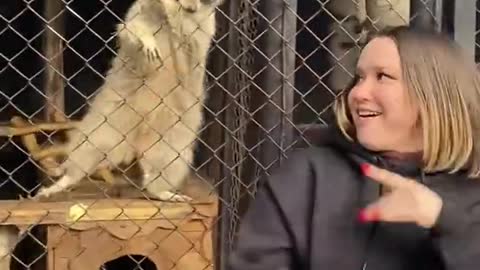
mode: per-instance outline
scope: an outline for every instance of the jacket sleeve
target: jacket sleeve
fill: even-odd
[[[227,265],[227,270],[289,270],[298,269],[297,264],[298,239],[295,230],[302,230],[306,222],[305,217],[306,211],[304,205],[308,196],[305,183],[308,182],[308,171],[305,159],[292,157],[278,170],[271,177],[263,178],[254,200],[251,203],[246,214],[241,220],[240,230],[235,247],[228,260]]]
[[[440,194],[443,201],[443,206],[436,224],[432,230],[433,240],[441,255],[447,270],[473,270],[480,269],[480,190],[479,187],[449,194]],[[479,180],[469,180],[473,182]]]

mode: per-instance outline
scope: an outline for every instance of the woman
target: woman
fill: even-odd
[[[270,270],[288,269],[343,270],[366,269],[370,270],[425,269],[471,270],[480,268],[480,144],[476,138],[479,134],[480,124],[474,118],[480,115],[480,81],[474,63],[466,58],[452,41],[433,33],[418,33],[406,27],[399,27],[378,34],[370,40],[362,51],[357,64],[357,74],[352,86],[339,98],[335,107],[336,125],[328,129],[323,140],[314,147],[298,151],[275,173],[263,182],[242,223],[237,245],[229,261],[229,270]]]

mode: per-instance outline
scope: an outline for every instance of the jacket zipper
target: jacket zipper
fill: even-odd
[[[378,228],[379,223],[375,222],[372,226],[367,241],[365,255],[364,261],[362,266],[362,270],[367,270],[369,257],[370,254],[371,244],[373,241]],[[375,155],[374,159],[377,164],[380,163],[384,168],[386,165],[383,159]],[[382,189],[380,185],[379,187],[377,196],[380,197],[381,195]]]
[[[367,270],[368,264],[369,255],[371,247],[371,243],[373,240],[376,232],[378,228],[378,222],[375,222],[370,232],[367,240],[366,251],[364,261],[361,270]],[[425,173],[423,169],[422,169],[420,173],[420,182],[425,185]],[[385,167],[386,167],[386,165],[383,160],[379,157],[375,157],[375,162],[380,163]],[[382,193],[381,185],[379,188],[378,195],[381,196],[381,191]]]

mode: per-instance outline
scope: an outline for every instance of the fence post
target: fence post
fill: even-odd
[[[228,23],[228,35],[222,43],[226,55],[223,78],[221,86],[224,90],[221,110],[221,118],[223,137],[221,156],[223,167],[221,183],[219,187],[221,200],[220,209],[220,223],[217,230],[219,238],[216,247],[216,262],[215,269],[226,269],[229,255],[233,245],[240,220],[241,198],[244,193],[250,179],[244,175],[250,172],[253,167],[248,161],[249,155],[247,148],[247,137],[256,132],[250,127],[251,117],[250,98],[252,91],[252,84],[251,77],[254,58],[252,51],[254,50],[252,45],[257,33],[256,24],[257,15],[254,11],[258,4],[247,0],[230,0],[223,9],[227,13],[226,24]]]
[[[230,0],[225,10],[229,18],[228,41],[224,44],[228,53],[228,60],[224,69],[226,74],[224,109],[222,114],[225,125],[223,154],[224,164],[223,178],[220,189],[221,199],[221,220],[218,243],[216,247],[217,253],[216,269],[225,269],[236,234],[240,220],[252,197],[247,195],[254,193],[258,174],[263,174],[264,170],[270,168],[272,163],[276,163],[293,142],[293,122],[292,115],[294,91],[296,20],[297,0],[258,1],[240,0]]]
[[[259,7],[260,19],[258,27],[259,37],[256,44],[258,49],[258,56],[255,63],[256,74],[255,83],[261,97],[253,100],[260,109],[258,121],[260,126],[259,139],[262,144],[258,153],[263,169],[269,171],[277,166],[283,159],[284,153],[292,146],[294,131],[292,112],[294,103],[295,58],[297,22],[296,16],[297,6],[297,0],[279,0],[275,1],[259,1]]]

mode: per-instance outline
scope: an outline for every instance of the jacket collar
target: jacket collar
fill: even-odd
[[[313,140],[313,144],[319,146],[329,146],[345,154],[358,165],[365,162],[375,165],[406,176],[417,177],[423,177],[424,173],[418,158],[404,159],[392,158],[384,153],[371,151],[367,149],[357,142],[349,140],[345,137],[336,124],[321,127],[315,134]]]

